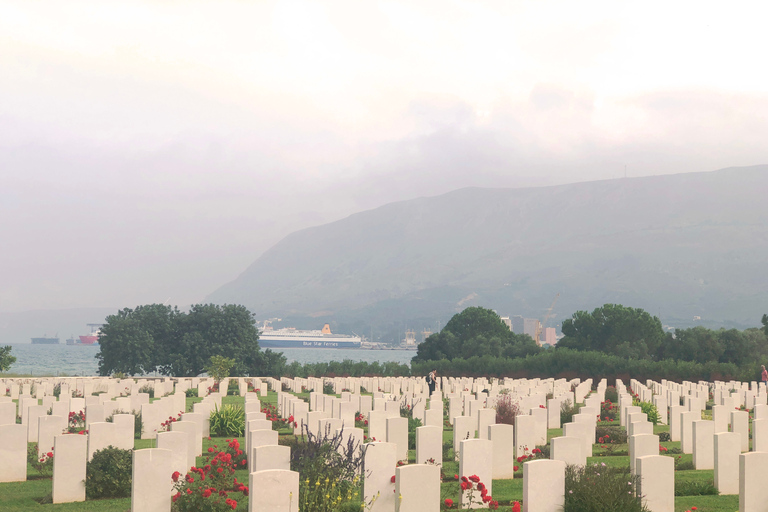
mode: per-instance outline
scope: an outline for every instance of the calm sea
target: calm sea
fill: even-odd
[[[95,356],[99,352],[99,347],[54,345],[13,344],[11,354],[18,359],[11,367],[10,372],[19,374],[84,376],[97,375],[98,366]],[[337,361],[348,359],[355,361],[376,362],[395,362],[409,365],[412,357],[416,355],[416,351],[398,350],[327,349],[313,349],[291,348],[282,350],[288,362],[311,363]]]

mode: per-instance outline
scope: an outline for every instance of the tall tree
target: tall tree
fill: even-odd
[[[665,336],[660,320],[641,309],[612,304],[605,304],[592,312],[580,311],[573,314],[572,318],[564,321],[562,325],[562,331],[565,336],[558,343],[558,348],[564,347],[580,350],[594,350],[629,358],[649,359],[655,356]]]
[[[466,358],[487,355],[498,357],[520,357],[537,352],[541,350],[528,335],[516,335],[505,325],[494,311],[480,307],[470,307],[455,315],[451,319],[441,331],[430,336],[417,347],[417,354],[412,361],[424,361],[445,359]]]
[[[0,347],[0,372],[5,372],[9,370],[11,365],[16,361],[16,357],[11,355],[12,346],[8,346]]]

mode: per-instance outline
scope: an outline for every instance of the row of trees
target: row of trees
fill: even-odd
[[[640,309],[611,304],[607,304],[591,312],[579,311],[563,322],[562,331],[565,336],[558,342],[557,347],[585,351],[597,351],[626,358],[660,361],[667,359],[702,363],[713,362],[742,365],[768,357],[768,342],[766,329],[753,328],[742,331],[735,329],[712,330],[701,326],[685,329],[676,329],[674,333],[664,331],[659,319]]]
[[[604,354],[630,360],[661,361],[667,360],[684,362],[729,364],[745,368],[768,358],[768,314],[763,317],[763,329],[754,328],[741,331],[734,329],[713,330],[702,327],[678,329],[673,333],[665,332],[659,319],[640,309],[611,304],[607,304],[591,312],[579,311],[562,323],[563,336],[555,349]],[[468,308],[454,316],[440,333],[434,334],[418,347],[417,355],[413,359],[414,365],[428,361],[448,361],[465,360],[476,357],[507,358],[519,358],[536,355],[543,350],[528,336],[513,334],[496,313],[487,309],[475,307]]]
[[[150,304],[133,309],[127,308],[107,317],[99,338],[100,351],[97,355],[100,376],[120,372],[132,375],[148,373],[156,371],[164,375],[175,376],[196,376],[205,371],[210,362],[212,356],[221,356],[235,360],[232,373],[236,375],[273,375],[272,368],[285,366],[285,357],[268,349],[261,352],[258,342],[258,332],[253,315],[248,309],[240,305],[201,304],[192,306],[189,312],[182,312],[178,308],[160,304]]]

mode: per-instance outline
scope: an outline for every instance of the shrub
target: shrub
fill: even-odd
[[[659,438],[660,442],[667,442],[671,441],[671,437],[669,432],[661,432],[657,435],[659,435]]]
[[[628,440],[628,434],[624,428],[617,426],[597,426],[595,432],[596,443],[601,444],[626,444]]]
[[[60,397],[61,389],[61,383],[57,383],[56,385],[55,383],[53,390],[53,394],[57,399]]]
[[[154,388],[155,387],[150,384],[145,384],[139,389],[139,393],[148,393],[150,398],[154,398]]]
[[[423,422],[418,418],[408,417],[408,439],[409,449],[415,450],[416,428],[421,427]]]
[[[227,395],[230,396],[238,396],[240,392],[239,384],[237,380],[230,380],[228,384]]]
[[[216,406],[210,415],[210,432],[212,436],[224,437],[229,436],[239,437],[244,435],[245,423],[245,418],[244,409],[238,405],[225,405],[220,409]]]
[[[675,496],[688,496],[711,495],[719,495],[719,492],[715,486],[713,481],[706,482],[696,481],[675,481]]]
[[[361,509],[359,499],[355,497],[361,490],[358,474],[362,465],[366,447],[350,438],[343,442],[344,436],[343,430],[334,435],[330,435],[330,428],[319,435],[310,432],[305,424],[302,436],[295,438],[287,444],[291,447],[291,470],[299,472],[299,510],[305,511],[324,512]]]
[[[615,387],[616,386],[608,386],[606,389],[605,393],[604,400],[609,402],[616,403],[618,402],[618,392]]]
[[[510,394],[500,394],[497,400],[495,408],[496,410],[496,418],[495,422],[498,424],[503,424],[514,425],[516,416],[520,413],[520,410],[518,404],[513,402]]]
[[[628,467],[615,467],[607,466],[603,463],[584,466],[567,466],[565,478],[565,504],[562,512],[647,512],[647,508],[643,506],[641,497],[637,492],[638,477],[632,475]]]
[[[649,402],[637,402],[641,409],[641,411],[647,415],[647,420],[655,425],[660,421],[659,413],[657,407],[653,403]]]
[[[326,394],[331,395],[335,394],[334,392],[334,388],[333,383],[329,382],[325,382],[323,385],[323,393]]]
[[[87,499],[130,497],[132,484],[132,450],[123,450],[111,446],[95,452],[92,459],[87,463],[85,487]]]
[[[195,386],[195,388],[187,388],[185,391],[185,396],[188,397],[198,397],[198,390]]]
[[[561,404],[560,416],[561,420],[561,425],[564,425],[566,423],[572,422],[574,415],[578,413],[578,411],[581,407],[581,404],[574,404],[569,400],[564,400]]]
[[[610,422],[618,419],[619,408],[612,402],[606,399],[607,400],[601,403],[600,417],[600,421],[606,421]]]

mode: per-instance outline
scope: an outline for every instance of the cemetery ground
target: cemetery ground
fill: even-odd
[[[692,510],[703,512],[738,512],[739,495],[718,495],[713,492],[714,470],[692,470],[692,454],[681,454],[681,442],[663,441],[660,445],[661,454],[676,458],[675,485],[675,510],[681,512]],[[130,498],[89,500],[82,502],[59,504],[51,504],[52,480],[50,476],[40,475],[33,466],[27,465],[27,482],[0,483],[0,510],[11,512],[35,510],[66,511],[105,511],[125,512],[131,509]],[[443,429],[444,461],[440,469],[443,479],[441,485],[441,509],[445,509],[444,500],[449,499],[456,503],[461,502],[459,484],[456,479],[459,474],[459,463],[454,461],[453,444],[453,430],[447,418],[447,407]],[[523,463],[519,462],[514,479],[493,479],[493,499],[499,502],[499,510],[506,511],[514,510],[514,503],[523,500]],[[587,458],[587,464],[615,467],[629,467],[628,445],[624,443],[601,443],[596,441],[593,450],[593,456]],[[237,510],[248,510],[248,499],[258,499],[259,493],[255,490],[249,497],[239,493],[231,493],[231,497],[238,501]],[[203,453],[207,452],[209,447],[226,445],[228,438],[222,437],[203,438]],[[563,435],[563,429],[547,429],[548,445],[538,447],[543,451],[537,457],[548,454],[550,446],[549,440]],[[135,439],[134,449],[156,448],[155,439]],[[271,389],[266,395],[260,397],[261,405],[277,405],[277,393]],[[240,396],[223,396],[222,405],[244,405],[245,399]],[[234,476],[241,482],[248,482],[248,469],[238,469]],[[281,442],[293,437],[292,429],[284,428],[278,431]],[[657,435],[670,431],[668,426],[659,424],[653,427],[653,433]],[[408,464],[416,463],[414,446],[408,446]],[[193,404],[203,399],[195,397],[186,397],[186,409],[191,410]],[[711,419],[711,400],[701,414],[703,419]],[[611,422],[600,421],[596,426],[624,429]],[[299,398],[309,402],[309,392],[294,393]],[[358,427],[362,428],[367,436],[368,428],[364,422],[358,422]],[[356,498],[356,506],[365,509],[362,498]],[[197,457],[197,464],[204,464],[202,457]],[[246,442],[242,436],[238,438],[242,446]],[[361,486],[359,496],[363,495]]]

